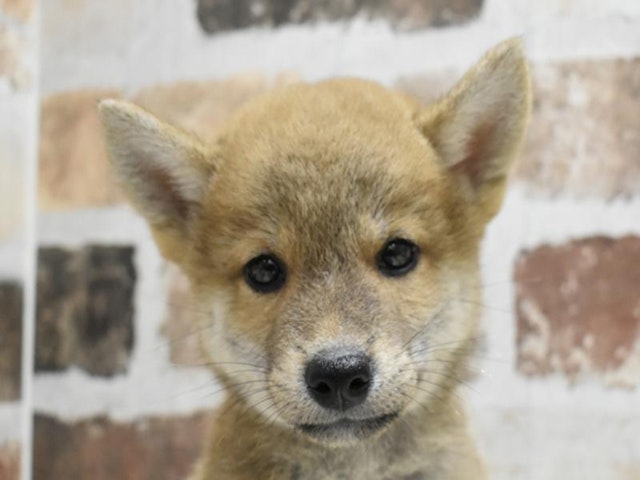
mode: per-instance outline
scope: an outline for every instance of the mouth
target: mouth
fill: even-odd
[[[308,435],[319,440],[336,440],[353,438],[358,439],[363,439],[368,437],[381,430],[391,422],[398,416],[398,411],[381,416],[367,419],[357,420],[345,418],[332,423],[322,424],[298,424],[297,428]]]

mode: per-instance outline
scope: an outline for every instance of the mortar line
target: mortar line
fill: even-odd
[[[33,73],[33,92],[31,100],[31,120],[27,159],[25,185],[25,230],[23,319],[21,369],[21,399],[22,403],[20,472],[22,480],[31,480],[33,469],[33,391],[35,344],[36,279],[37,275],[37,225],[39,126],[40,120],[40,50],[41,16],[39,2],[35,2],[32,11]]]

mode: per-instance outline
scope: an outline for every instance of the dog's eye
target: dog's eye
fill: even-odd
[[[376,261],[379,271],[384,275],[393,277],[404,275],[414,269],[417,264],[419,255],[419,247],[411,241],[404,239],[396,238],[388,241],[377,255]]]
[[[269,254],[263,254],[252,259],[245,265],[243,269],[245,280],[250,287],[255,291],[261,293],[269,293],[280,289],[284,284],[286,277],[285,267],[282,263],[275,255]]]

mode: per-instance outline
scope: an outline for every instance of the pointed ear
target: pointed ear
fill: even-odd
[[[445,97],[422,113],[419,119],[420,128],[435,149],[445,166],[462,184],[472,198],[487,214],[487,220],[495,214],[500,206],[509,169],[522,141],[530,110],[530,81],[527,65],[519,39],[510,39],[500,44],[486,54]]]
[[[207,157],[205,148],[197,138],[162,122],[146,111],[125,101],[105,100],[99,104],[99,112],[108,151],[116,176],[134,206],[148,221],[164,254],[172,260],[175,255],[175,242],[185,242],[190,221],[200,206],[214,169]]]

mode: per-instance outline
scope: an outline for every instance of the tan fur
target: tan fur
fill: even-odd
[[[103,101],[100,110],[114,167],[132,201],[149,222],[163,254],[178,264],[192,280],[201,317],[202,341],[214,369],[228,389],[228,399],[217,412],[211,438],[193,480],[433,480],[486,479],[481,462],[468,435],[464,411],[456,392],[477,342],[480,295],[477,251],[486,223],[499,210],[509,166],[519,147],[529,112],[529,77],[519,41],[510,39],[489,52],[445,98],[425,109],[413,100],[361,79],[340,79],[290,87],[255,99],[238,112],[209,146],[132,105],[118,101]],[[312,354],[334,345],[358,345],[376,362],[375,383],[366,402],[347,414],[358,419],[399,412],[399,417],[373,436],[360,440],[347,434],[327,442],[306,436],[295,425],[335,422],[348,413],[327,411],[310,400],[301,372]],[[243,266],[254,256],[267,252],[275,254],[287,264],[287,281],[282,290],[268,294],[255,293],[243,280]],[[394,237],[410,238],[422,251],[417,268],[404,277],[388,278],[376,270],[375,257],[387,240]]]

